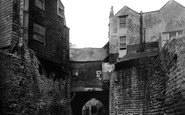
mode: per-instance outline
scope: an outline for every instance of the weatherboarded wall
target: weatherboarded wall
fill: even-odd
[[[17,29],[19,26],[19,13],[20,3],[19,5],[20,0],[1,0],[0,5],[0,48],[6,48],[10,46],[11,44],[15,44],[18,40],[19,29]]]
[[[53,81],[52,79],[46,78],[46,73],[43,69],[42,76],[39,69],[38,62],[37,58],[35,57],[34,53],[27,51],[26,50],[25,58],[21,58],[15,55],[7,53],[0,51],[0,89],[1,93],[0,98],[0,113],[3,115],[10,115],[14,114],[25,115],[54,115],[58,114],[67,115],[70,113],[69,110],[69,102],[67,93],[68,91],[68,80],[64,80],[60,79]]]

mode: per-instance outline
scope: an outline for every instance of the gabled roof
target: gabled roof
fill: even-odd
[[[180,6],[185,8],[184,6],[174,0],[170,0],[158,11],[160,11],[167,6],[173,3],[173,4],[177,4],[180,5]]]
[[[119,14],[123,11],[126,10],[130,10],[136,13],[136,14],[140,14],[137,12],[125,5],[125,6],[116,13],[115,16],[121,16],[123,14]]]
[[[169,0],[161,9],[153,11],[146,12],[142,12],[145,14],[146,13],[155,13],[160,11],[166,7],[171,4],[176,4],[184,8],[185,8],[184,6],[174,0]],[[121,11],[125,11],[124,10],[128,9],[136,13],[136,14],[140,14],[137,12],[125,5],[125,6],[118,11],[115,15],[116,16],[122,16],[120,15],[119,15]],[[142,9],[141,8],[141,10],[142,10]]]

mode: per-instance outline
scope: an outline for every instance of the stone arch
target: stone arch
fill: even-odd
[[[107,113],[107,115],[108,115],[109,107],[109,92],[107,91],[88,91],[86,92],[76,92],[76,94],[71,103],[71,104],[73,115],[82,115],[82,112],[81,111],[86,102],[87,102],[93,98],[94,98],[100,101],[104,106]]]
[[[103,103],[95,98],[93,98],[91,99],[85,103],[85,104],[82,109],[82,115],[88,115],[91,111],[91,115],[102,115],[105,110],[104,107]]]

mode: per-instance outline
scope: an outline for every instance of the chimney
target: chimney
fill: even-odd
[[[113,6],[111,6],[111,9],[110,13],[109,18],[114,16],[114,13]]]

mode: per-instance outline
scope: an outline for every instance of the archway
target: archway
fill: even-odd
[[[71,104],[73,115],[82,115],[82,110],[85,104],[90,100],[94,98],[102,103],[107,115],[109,114],[109,92],[107,91],[88,91],[84,92],[75,92],[75,95],[71,103]],[[71,95],[72,96],[74,93],[71,94]]]
[[[104,107],[103,103],[98,100],[94,98],[93,98],[87,102],[86,103],[83,107],[82,110],[82,115],[105,115],[106,111]]]

